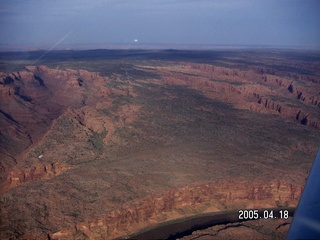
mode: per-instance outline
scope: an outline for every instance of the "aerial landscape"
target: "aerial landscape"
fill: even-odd
[[[221,12],[236,13],[240,9],[249,9],[237,17],[257,16],[251,11],[274,11],[275,6],[285,10],[287,2],[265,1],[258,2],[244,1],[176,1],[148,3],[144,0],[136,1],[136,5],[129,1],[93,1],[96,5],[84,0],[77,6],[59,1],[38,3],[33,0],[29,2],[2,2],[1,27],[9,36],[0,40],[0,239],[285,239],[320,143],[320,30],[316,28],[320,6],[317,1],[302,2],[293,0],[286,14],[275,11],[275,22],[284,20],[272,30],[260,32],[250,17],[246,20],[248,24],[236,38],[213,24],[222,37],[216,43],[200,26],[207,19],[213,22],[223,19],[224,25],[237,24],[237,18],[232,16],[229,22]],[[79,30],[76,25],[89,24],[81,19],[92,17],[92,25],[98,29]],[[112,35],[108,24],[103,25],[108,33],[102,33],[99,23],[110,21],[118,28]],[[186,30],[183,23],[191,17],[194,21]],[[305,38],[293,38],[301,29],[305,32]],[[140,7],[145,13],[138,16],[131,12]],[[118,20],[119,12],[128,13],[128,18]],[[217,15],[211,19],[207,10],[217,11]],[[157,32],[153,28],[158,22],[164,21]],[[257,20],[263,27],[266,20],[262,17]],[[155,20],[143,25],[152,14]],[[175,11],[181,8],[186,12],[177,15]],[[185,35],[193,29],[198,35]],[[296,15],[303,24],[295,24]],[[47,31],[46,26],[59,25]],[[271,33],[278,37],[266,37]],[[250,217],[248,213],[259,212]],[[245,37],[251,30],[253,35]]]

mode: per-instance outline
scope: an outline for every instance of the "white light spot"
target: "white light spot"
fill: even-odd
[[[39,155],[38,157],[40,160],[43,156],[44,155]]]
[[[134,42],[138,42],[138,39],[134,39]]]

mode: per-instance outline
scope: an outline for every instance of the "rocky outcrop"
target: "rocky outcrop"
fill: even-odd
[[[99,101],[103,103],[107,101],[108,91],[104,86],[108,79],[100,76],[96,73],[92,73],[82,70],[61,70],[53,69],[43,66],[28,66],[25,71],[14,72],[2,78],[0,89],[0,132],[8,141],[0,141],[0,149],[6,149],[6,153],[14,157],[20,153],[33,143],[38,141],[49,128],[53,120],[57,118],[68,108],[79,108],[88,103],[95,104]],[[78,81],[80,77],[83,85],[79,86]],[[11,147],[3,146],[7,143],[10,143]],[[83,92],[85,86],[87,93]],[[10,166],[6,163],[6,168]]]
[[[80,232],[89,239],[98,239],[96,238],[111,239],[133,233],[143,228],[153,226],[163,221],[163,217],[166,216],[166,220],[179,217],[184,217],[193,214],[185,210],[189,208],[194,209],[193,215],[202,208],[206,205],[207,211],[217,212],[236,209],[253,209],[284,206],[287,207],[295,207],[301,195],[303,186],[285,182],[275,181],[268,184],[251,184],[247,182],[238,182],[233,184],[229,182],[225,182],[209,183],[183,187],[178,189],[174,189],[159,195],[150,196],[146,198],[136,202],[128,204],[122,208],[114,211],[104,217],[85,223],[78,224],[72,229],[63,230],[50,234],[51,239],[73,239]],[[181,214],[184,210],[186,214]]]
[[[42,179],[47,179],[58,175],[67,170],[72,169],[72,167],[70,166],[65,166],[61,164],[52,162],[52,163],[47,164],[43,164],[39,163],[29,168],[21,169],[20,172],[16,172],[12,171],[8,173],[6,185],[3,188],[4,191],[10,188],[20,185],[24,183],[30,182]]]
[[[320,102],[316,86],[311,82],[306,82],[302,85],[295,82],[297,78],[291,79],[271,74],[276,74],[275,72],[265,71],[263,69],[247,70],[247,71],[204,64],[187,63],[180,66],[167,68],[165,67],[157,67],[158,74],[162,76],[165,83],[171,85],[177,85],[189,87],[200,91],[208,97],[230,103],[238,108],[267,113],[279,114],[284,117],[308,126],[319,128],[320,120],[318,116],[315,112],[314,105],[319,107]],[[301,101],[305,107],[300,106]],[[273,100],[274,98],[279,100],[280,101]]]
[[[15,72],[10,75],[10,80],[0,90],[2,97],[9,104],[0,104],[0,115],[2,124],[0,128],[1,133],[11,138],[10,145],[24,146],[24,149],[12,148],[10,152],[10,147],[0,141],[0,149],[7,150],[0,154],[7,157],[7,161],[0,164],[0,169],[3,173],[3,177],[0,181],[2,192],[27,182],[50,178],[70,169],[70,164],[59,153],[65,156],[72,153],[80,159],[87,157],[91,158],[111,140],[115,142],[122,142],[113,134],[116,129],[132,122],[137,116],[140,106],[136,104],[124,104],[116,106],[109,110],[113,100],[110,95],[114,97],[123,96],[130,98],[137,96],[130,85],[115,89],[105,87],[109,78],[100,77],[98,73],[94,73],[83,70],[63,70],[53,69],[43,66],[28,66],[26,71]],[[77,141],[75,145],[80,144],[82,149],[88,150],[80,155],[75,152],[69,152],[62,146],[66,140]],[[64,149],[64,153],[57,151],[48,153],[48,149],[53,147],[60,148]],[[43,152],[47,153],[43,159],[37,159]],[[30,100],[23,94],[29,94]]]
[[[261,97],[263,98],[259,98],[258,103],[264,107],[265,108],[271,110],[280,114],[290,119],[294,119],[303,125],[311,126],[312,127],[320,129],[320,123],[319,119],[314,118],[311,113],[308,113],[303,110],[296,108],[289,107],[282,103],[277,102],[265,97]]]

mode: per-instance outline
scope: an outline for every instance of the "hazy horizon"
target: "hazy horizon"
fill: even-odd
[[[157,0],[151,1],[144,0],[128,1],[100,0],[40,1],[33,0],[25,1],[18,0],[12,1],[0,0],[0,28],[3,33],[0,38],[0,50],[73,49],[114,48],[122,49],[145,48],[181,48],[208,49],[216,47],[260,47],[320,49],[320,30],[318,26],[320,22],[320,2],[315,0],[306,1],[290,0],[277,1],[273,0],[264,1],[242,0],[213,1],[205,0],[190,0],[184,1],[180,0],[164,1]]]
[[[213,45],[205,44],[160,44],[154,43],[146,44],[124,44],[111,43],[107,44],[61,44],[52,48],[52,46],[48,45],[12,45],[0,44],[0,52],[37,51],[62,51],[66,50],[75,51],[98,50],[187,50],[194,51],[209,50],[207,51],[214,50],[266,50],[270,49],[281,50],[295,50],[316,51],[320,51],[320,47],[304,46],[295,46],[273,45],[227,45],[211,44]]]

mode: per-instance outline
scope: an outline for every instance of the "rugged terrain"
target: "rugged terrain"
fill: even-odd
[[[74,52],[73,59],[68,59],[70,53],[53,53],[39,65],[28,59],[16,63],[16,59],[1,60],[0,101],[1,206],[0,237],[12,239],[107,239],[129,235],[139,230],[165,221],[206,212],[215,212],[248,208],[293,207],[297,204],[320,141],[320,59],[318,53],[257,52],[214,52],[210,54],[203,52],[182,52],[169,50],[157,53],[143,52],[111,52],[105,55],[99,52],[90,52],[86,58]]]

